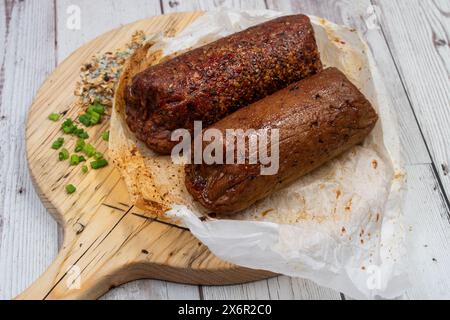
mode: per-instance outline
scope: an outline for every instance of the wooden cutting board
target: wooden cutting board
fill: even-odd
[[[162,221],[134,207],[130,202],[126,187],[118,171],[112,166],[85,174],[81,174],[81,166],[70,167],[68,161],[59,162],[58,153],[50,148],[53,141],[62,136],[60,129],[61,121],[56,124],[46,119],[51,112],[67,112],[67,117],[75,119],[81,111],[73,106],[76,99],[73,94],[81,65],[89,60],[92,55],[98,52],[113,51],[125,45],[136,30],[143,30],[148,35],[161,32],[175,33],[182,30],[203,13],[200,12],[164,15],[142,20],[106,33],[78,49],[54,71],[40,89],[30,110],[26,127],[27,155],[32,178],[38,193],[44,204],[64,229],[64,241],[60,252],[51,266],[30,288],[20,295],[17,299],[97,299],[112,288],[133,280],[148,278],[198,285],[218,285],[235,284],[259,280],[274,276],[269,272],[252,270],[232,265],[217,258],[186,229]],[[101,133],[108,130],[108,123],[87,130],[91,137],[89,141],[99,150],[106,153],[107,145],[101,138]],[[78,190],[74,195],[67,195],[64,188],[68,184],[74,184]],[[72,152],[75,140],[67,137],[65,147]]]

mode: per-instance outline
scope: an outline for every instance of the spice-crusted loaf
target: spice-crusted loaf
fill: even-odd
[[[138,138],[146,143],[150,149],[162,154],[169,154],[176,142],[170,141],[172,131],[181,128],[192,130],[194,120],[202,120],[204,126],[211,125],[229,114],[285,87],[290,84],[315,74],[322,69],[322,65],[312,26],[308,17],[304,15],[293,15],[275,19],[221,39],[210,44],[183,54],[173,59],[151,67],[135,76],[125,93],[127,121],[128,125]]]

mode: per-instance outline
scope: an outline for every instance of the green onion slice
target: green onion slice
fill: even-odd
[[[94,156],[96,152],[95,148],[90,144],[86,144],[83,149],[83,151],[89,158]]]
[[[57,150],[58,150],[63,146],[64,142],[64,138],[58,138],[57,140],[53,142],[52,147],[52,149]]]
[[[91,165],[92,169],[97,170],[104,167],[108,166],[108,161],[105,159],[100,159],[93,162],[91,162]]]
[[[66,191],[68,194],[72,194],[76,192],[76,190],[77,190],[75,186],[71,184],[70,184],[65,187]]]
[[[107,131],[102,134],[102,139],[105,141],[109,141],[110,133],[111,132]]]
[[[70,164],[71,166],[75,166],[79,164],[80,162],[80,158],[79,156],[74,154],[74,156],[73,154],[70,158]]]
[[[100,115],[104,115],[105,113],[105,107],[99,103],[98,102],[88,107],[88,113],[94,112]]]
[[[60,119],[60,114],[56,113],[51,113],[48,117],[49,120],[56,122]]]
[[[86,144],[84,139],[78,139],[76,143],[75,150],[75,152],[79,152],[83,151],[83,149],[85,145]]]
[[[62,161],[69,159],[69,151],[67,149],[63,148],[59,154],[59,160]]]

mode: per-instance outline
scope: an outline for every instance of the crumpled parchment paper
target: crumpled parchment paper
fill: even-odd
[[[381,117],[378,125],[364,144],[354,149],[243,212],[225,219],[201,221],[201,210],[186,193],[183,183],[183,174],[179,167],[173,166],[168,159],[154,154],[132,138],[129,133],[125,133],[124,123],[117,111],[112,120],[122,124],[122,132],[111,145],[113,153],[120,147],[137,148],[131,153],[141,152],[140,163],[133,172],[142,173],[142,165],[154,179],[161,175],[159,188],[167,188],[162,183],[170,176],[176,176],[176,187],[168,186],[169,194],[174,196],[167,216],[181,222],[218,257],[231,263],[255,269],[262,269],[289,276],[309,279],[321,285],[337,290],[355,298],[395,298],[402,294],[408,283],[406,271],[405,250],[405,234],[402,210],[406,187],[406,179],[402,164],[399,139],[395,114],[387,102],[385,88],[369,49],[356,31],[316,17],[311,17],[324,66],[338,67],[360,89],[371,102]],[[199,18],[174,38],[161,38],[148,50],[168,56],[202,45],[222,37],[274,18],[283,14],[273,11],[257,11],[239,12],[224,9],[214,12],[210,12]],[[141,187],[128,183],[129,189],[154,203],[151,192],[142,191],[148,183],[143,180]],[[134,167],[123,162],[121,168],[128,182],[132,173],[126,172],[126,167]],[[161,164],[167,174],[161,174]],[[128,143],[121,143],[128,138]]]

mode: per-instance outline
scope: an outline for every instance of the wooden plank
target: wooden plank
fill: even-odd
[[[337,292],[317,285],[309,280],[292,278],[285,276],[281,276],[276,278],[270,279],[268,281],[269,292],[271,300],[309,300],[313,299],[332,300],[339,300],[344,296]]]
[[[141,281],[136,281],[119,287],[106,294],[101,300],[199,300],[199,292],[197,286],[181,285],[175,285],[169,282],[159,281],[149,281],[143,280]],[[197,289],[197,294],[193,295],[193,288]]]
[[[448,147],[448,142],[450,138],[450,130],[448,124],[450,120],[449,104],[450,98],[450,42],[449,38],[450,26],[450,4],[447,0],[427,1],[378,1],[373,1],[381,10],[381,25],[391,50],[416,116],[435,165],[438,176],[447,195],[450,195],[450,177],[448,173],[448,167],[450,163],[450,151]],[[450,205],[447,199],[447,206]]]
[[[44,271],[57,253],[57,225],[44,208],[36,194],[30,180],[25,155],[25,146],[24,125],[27,111],[37,90],[42,82],[55,66],[55,54],[54,45],[55,33],[53,0],[43,0],[41,1],[8,1],[8,9],[11,13],[10,18],[3,20],[7,25],[8,32],[4,56],[4,76],[5,80],[1,101],[0,112],[5,118],[1,120],[0,131],[0,204],[0,237],[0,299],[8,299],[13,297],[24,289]],[[2,5],[2,12],[6,8]]]
[[[409,185],[409,191],[405,208],[409,242],[408,250],[410,258],[409,267],[413,287],[407,291],[406,298],[415,299],[450,299],[450,254],[450,236],[449,211],[442,192],[437,184],[435,173],[431,165],[425,165],[407,166]]]
[[[0,4],[0,43],[6,43],[7,34],[6,27],[7,25],[6,20],[6,2],[2,1]],[[6,45],[0,49],[0,55],[0,123],[4,121],[3,118],[1,106],[2,94],[4,82],[4,58],[6,49]],[[2,213],[0,210],[0,240],[2,236],[3,224],[3,220]],[[1,289],[0,291],[0,297],[1,295]],[[0,157],[1,160],[1,154]],[[1,178],[1,173],[0,176]]]
[[[220,287],[212,287],[206,286],[202,287],[203,295],[205,299],[218,300],[230,299],[269,300],[315,300],[319,299],[324,300],[340,300],[341,296],[338,292],[317,285],[311,281],[303,279],[292,278],[285,276],[274,277],[274,278],[249,284]]]
[[[267,279],[262,281],[240,285],[217,287],[203,286],[202,289],[204,299],[209,300],[268,300],[271,298],[269,292]]]
[[[408,196],[405,211],[413,231],[410,235],[410,240],[412,244],[412,256],[414,268],[413,283],[414,288],[408,292],[407,297],[424,298],[436,297],[448,288],[448,279],[443,271],[448,265],[444,248],[448,243],[448,210],[445,203],[445,196],[441,193],[438,181],[433,173],[430,157],[410,105],[410,98],[403,88],[402,81],[396,67],[397,62],[392,57],[381,29],[377,28],[376,21],[368,16],[371,3],[367,1],[322,1],[318,3],[314,1],[269,1],[269,6],[276,3],[279,9],[299,11],[324,17],[333,21],[354,27],[361,31],[370,46],[376,61],[386,81],[387,87],[391,97],[391,105],[395,107],[398,112],[400,124],[402,144],[406,151],[407,163],[414,164],[428,163],[426,165],[408,166],[409,186],[411,190]],[[428,255],[438,256],[437,261],[442,260],[441,264],[430,271],[428,259],[423,260],[424,254],[421,249],[425,248],[426,244],[418,244],[422,242],[433,243],[433,249],[428,251]],[[402,10],[392,13],[392,10],[387,10],[393,15],[385,19],[392,24],[392,30],[394,35],[400,28],[406,36],[414,26],[400,27],[396,22],[397,17],[401,16]],[[375,22],[375,28],[367,24],[367,22]],[[410,48],[403,56],[409,56]],[[393,1],[386,1],[389,5],[393,5]],[[437,135],[432,139],[439,139]]]
[[[163,8],[165,13],[171,12],[194,11],[202,10],[203,11],[207,11],[216,9],[220,7],[237,9],[238,10],[265,9],[266,9],[266,5],[264,0],[162,0]]]
[[[7,16],[6,3],[5,1],[1,1],[0,6],[0,43],[5,44],[6,44],[7,38]],[[5,45],[0,48],[0,102],[1,100],[4,82],[4,58],[6,49],[6,45]],[[0,234],[1,232],[1,223],[0,225]],[[1,108],[0,110],[0,118],[1,116]]]
[[[285,12],[305,13],[322,17],[339,24],[346,25],[357,29],[362,34],[369,46],[373,54],[375,60],[384,78],[389,97],[390,105],[396,109],[400,128],[400,137],[404,152],[406,162],[410,164],[427,163],[431,163],[431,161],[414,115],[411,109],[408,98],[402,86],[401,80],[381,30],[367,25],[374,20],[370,17],[370,0],[353,1],[349,0],[327,0],[323,1],[305,0],[284,0],[280,1],[276,0],[268,0],[268,4],[269,8]]]
[[[411,205],[415,213],[409,216],[413,232],[411,236],[412,263],[415,267],[413,275],[414,287],[406,293],[408,298],[432,299],[449,298],[448,262],[449,208],[448,198],[450,183],[446,170],[450,159],[446,142],[450,134],[447,124],[449,119],[448,104],[450,93],[449,69],[450,63],[448,33],[450,29],[450,21],[449,17],[450,5],[447,1],[411,1],[405,2],[373,1],[379,6],[381,26],[394,58],[396,67],[401,75],[403,83],[420,126],[433,161],[432,165],[414,181],[414,174],[410,178],[410,189],[417,192],[418,203]]]
[[[72,30],[67,27],[68,9],[74,2],[70,0],[61,0],[57,2],[57,32],[58,38],[57,55],[59,64],[69,54],[75,50],[81,45],[91,40],[105,32],[131,22],[148,17],[161,14],[162,13],[159,1],[137,0],[99,0],[95,1],[83,0],[79,0],[74,3],[80,8],[81,18],[81,30]],[[111,291],[102,298],[105,299],[115,300],[128,299],[147,300],[152,299],[200,299],[199,291],[197,286],[182,285],[153,280],[142,280],[126,284]]]
[[[57,18],[57,38],[58,64],[70,54],[70,53],[83,44],[108,31],[119,26],[152,16],[159,15],[162,13],[159,1],[137,0],[98,0],[94,1],[84,0],[58,0],[56,2]],[[75,24],[72,19],[77,15],[78,11],[81,20],[80,29],[74,28]]]

